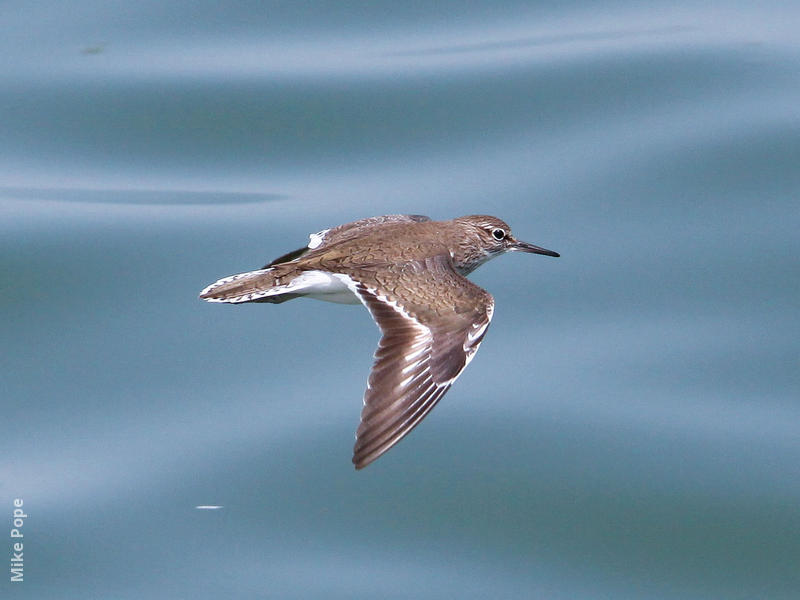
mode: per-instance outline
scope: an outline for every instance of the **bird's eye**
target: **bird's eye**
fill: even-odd
[[[501,228],[496,228],[492,230],[492,235],[495,239],[499,241],[504,239],[506,236],[506,232]]]

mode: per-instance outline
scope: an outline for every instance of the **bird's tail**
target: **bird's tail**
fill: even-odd
[[[223,278],[205,288],[200,294],[200,298],[209,302],[229,303],[266,302],[279,303],[297,296],[286,292],[287,272],[279,267],[272,267],[238,274]]]

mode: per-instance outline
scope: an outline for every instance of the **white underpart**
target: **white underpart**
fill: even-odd
[[[207,301],[221,303],[241,303],[263,298],[285,294],[299,294],[310,298],[337,303],[352,304],[358,304],[360,300],[354,292],[354,286],[346,282],[351,280],[345,275],[316,270],[304,272],[286,284],[237,296],[222,298],[208,298]],[[234,275],[224,278],[207,287],[201,294],[205,294],[217,287],[227,283],[248,277],[254,277],[262,275],[271,269],[266,269]]]
[[[322,271],[308,271],[295,278],[289,285],[288,293],[300,293],[307,297],[330,302],[346,304],[360,304],[360,299],[354,291],[354,283],[347,275]]]
[[[309,298],[337,303],[352,304],[357,304],[361,301],[353,292],[351,288],[342,278],[351,279],[345,275],[314,270],[304,272],[285,285],[275,287],[268,291],[265,296],[277,295],[289,293],[302,295]]]
[[[318,247],[323,243],[325,235],[330,231],[330,229],[326,229],[319,232],[312,234],[310,234],[309,238],[310,240],[308,246],[309,249],[314,249]]]

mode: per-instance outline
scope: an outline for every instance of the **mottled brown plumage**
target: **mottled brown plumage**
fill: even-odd
[[[491,319],[494,303],[490,294],[464,277],[487,260],[509,251],[523,251],[555,256],[559,254],[515,239],[506,223],[491,216],[475,215],[439,222],[419,215],[390,215],[365,219],[313,234],[308,246],[286,254],[257,270],[225,278],[201,291],[201,297],[207,301],[233,303],[262,302],[279,303],[302,295],[335,302],[361,302],[366,306],[383,333],[368,382],[353,459],[356,469],[365,467],[405,436],[438,402],[476,353]]]

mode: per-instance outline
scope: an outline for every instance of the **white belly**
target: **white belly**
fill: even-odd
[[[337,303],[350,304],[361,304],[360,300],[354,291],[354,284],[350,278],[341,274],[333,274],[322,271],[307,271],[297,277],[289,284],[282,289],[283,293],[292,293],[319,300]]]

